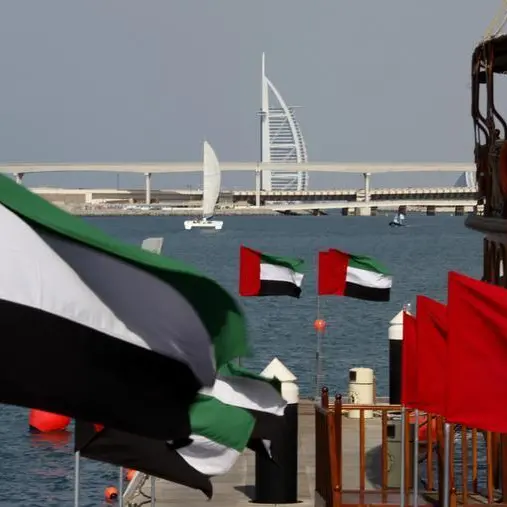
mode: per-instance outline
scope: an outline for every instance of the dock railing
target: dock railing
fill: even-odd
[[[400,505],[401,495],[401,440],[398,436],[401,428],[401,405],[353,405],[343,403],[340,395],[329,401],[328,389],[323,388],[320,402],[315,407],[315,448],[316,454],[315,505],[321,507],[335,507],[372,504],[381,505]],[[501,445],[502,435],[456,425],[451,425],[451,467],[449,491],[443,492],[443,430],[444,420],[439,416],[421,413],[417,422],[412,411],[407,410],[405,420],[405,505],[413,505],[413,437],[416,427],[419,434],[419,459],[417,464],[419,481],[419,505],[441,505],[445,494],[449,495],[449,506],[477,504],[507,505],[503,491],[507,492],[507,465],[501,468],[502,452],[507,446]]]

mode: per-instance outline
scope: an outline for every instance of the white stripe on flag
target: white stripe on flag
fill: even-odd
[[[366,287],[381,289],[387,289],[392,287],[392,277],[383,274],[348,266],[347,271],[346,282]]]
[[[278,392],[270,383],[245,377],[237,376],[219,376],[216,380],[213,388],[201,389],[201,393],[217,399],[222,403],[239,407],[249,410],[261,411],[279,416],[283,416],[287,403],[283,399]]]
[[[222,475],[228,472],[236,462],[240,455],[238,451],[208,439],[202,436],[193,434],[189,437],[194,441],[190,445],[176,450],[180,455],[191,467],[204,474],[210,476]]]
[[[261,267],[260,280],[287,282],[292,283],[298,287],[301,287],[303,281],[304,275],[286,267],[272,264],[262,263],[261,262],[260,269]]]

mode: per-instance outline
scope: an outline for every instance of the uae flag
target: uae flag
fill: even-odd
[[[289,296],[299,298],[301,294],[301,288],[304,276],[302,272],[304,261],[299,259],[277,256],[266,254],[253,250],[242,245],[240,248],[240,270],[239,293],[243,297],[260,296]]]
[[[6,177],[0,176],[0,320],[4,337],[0,375],[0,402],[24,406],[97,422],[136,434],[165,439],[188,436],[190,430],[189,407],[201,387],[213,385],[217,369],[232,359],[247,354],[246,327],[242,313],[232,297],[215,282],[182,263],[115,240],[86,221],[66,213]]]
[[[318,294],[343,296],[372,301],[389,301],[392,282],[392,277],[380,263],[371,257],[346,253],[335,249],[319,252],[318,279]]]
[[[286,404],[271,381],[232,367],[225,370],[212,389],[202,391],[190,410],[192,433],[189,439],[166,441],[151,439],[79,421],[76,422],[75,449],[84,457],[126,467],[201,491],[211,499],[212,493],[211,477],[227,473],[247,446],[251,447],[256,439],[268,440],[283,430],[283,414]]]

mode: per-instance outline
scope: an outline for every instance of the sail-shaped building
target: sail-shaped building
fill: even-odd
[[[265,56],[263,52],[262,57],[262,94],[260,118],[261,126],[261,162],[267,162],[294,163],[295,167],[298,163],[307,162],[307,148],[300,127],[295,115],[294,108],[287,106],[280,93],[266,75],[265,68]],[[303,191],[308,189],[309,176],[307,171],[263,171],[262,178],[262,189],[268,191]],[[273,98],[276,106],[270,102]]]
[[[454,186],[459,187],[477,188],[477,182],[476,173],[474,172],[463,172],[456,182]]]

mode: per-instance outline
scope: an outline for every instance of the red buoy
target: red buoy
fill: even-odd
[[[418,426],[418,432],[419,442],[428,442],[428,432],[431,432],[432,441],[436,443],[436,420],[433,416],[430,420],[430,424],[428,425],[428,415],[419,415]],[[416,421],[415,414],[411,413],[409,417],[412,424]]]
[[[45,433],[46,432],[62,431],[65,430],[71,421],[70,417],[34,409],[30,409],[29,422],[30,431]]]
[[[117,488],[111,486],[106,488],[104,494],[106,501],[111,502],[109,501],[114,500],[118,498],[118,492]]]
[[[324,332],[324,331],[326,328],[327,323],[326,322],[324,319],[316,319],[314,322],[314,327],[317,332]]]

